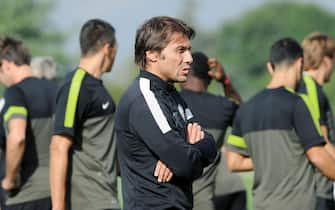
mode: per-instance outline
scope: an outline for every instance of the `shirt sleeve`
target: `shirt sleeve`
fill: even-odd
[[[8,132],[8,123],[13,119],[18,118],[25,119],[26,121],[28,114],[28,108],[26,103],[25,102],[24,95],[22,91],[17,87],[11,87],[6,90],[4,97],[5,103],[3,110],[3,112],[2,119],[5,131]]]
[[[194,179],[198,177],[202,174],[203,168],[215,159],[217,152],[216,146],[213,138],[210,134],[206,133],[204,139],[193,145],[187,143],[185,136],[181,136],[180,133],[175,130],[171,127],[162,111],[158,109],[152,111],[144,101],[133,103],[130,109],[129,116],[130,129],[139,136],[155,155],[167,165],[173,172],[175,176],[189,179]]]
[[[225,145],[226,148],[231,151],[236,152],[244,156],[249,156],[247,145],[247,144],[244,138],[243,139],[243,134],[241,128],[241,109],[239,109],[234,120],[231,134],[229,135]]]
[[[70,87],[73,83],[71,84],[66,84],[62,86],[59,90],[57,94],[56,101],[55,116],[55,120],[54,135],[65,135],[75,139],[76,133],[82,125],[84,117],[85,110],[88,105],[88,98],[85,94],[87,89],[82,85],[77,86],[77,91]]]
[[[309,99],[304,95],[302,94],[295,105],[294,109],[293,120],[294,126],[296,130],[296,132],[303,146],[305,151],[306,151],[312,147],[325,144],[325,142],[322,136],[321,137],[320,125],[318,121],[313,113],[312,107],[313,107],[310,103]]]

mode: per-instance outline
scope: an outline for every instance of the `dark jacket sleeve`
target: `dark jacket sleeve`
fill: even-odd
[[[173,171],[174,176],[189,179],[194,179],[201,176],[204,167],[214,160],[217,151],[215,143],[213,138],[210,134],[206,133],[205,138],[193,145],[187,143],[186,139],[175,130],[171,128],[165,116],[162,112],[157,116],[155,117],[144,100],[139,100],[133,104],[130,109],[129,118],[130,129],[140,137],[153,153],[169,167]]]

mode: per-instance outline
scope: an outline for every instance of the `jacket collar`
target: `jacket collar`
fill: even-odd
[[[154,74],[145,70],[140,70],[140,74],[139,77],[148,78],[155,87],[170,91],[175,89],[173,85],[172,84],[161,79],[161,78]]]

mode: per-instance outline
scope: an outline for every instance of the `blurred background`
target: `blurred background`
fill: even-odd
[[[104,82],[115,100],[119,100],[121,94],[136,76],[139,70],[133,63],[133,50],[135,33],[140,24],[152,16],[165,15],[181,18],[196,29],[197,35],[192,42],[194,51],[203,51],[211,57],[217,57],[230,75],[235,86],[246,100],[264,87],[269,79],[265,66],[268,59],[269,49],[272,43],[281,37],[292,37],[301,42],[304,36],[314,31],[320,31],[335,36],[335,0],[298,0],[294,1],[272,0],[208,0],[204,1],[196,0],[143,0],[139,1],[121,0],[0,0],[0,36],[10,35],[23,40],[31,50],[33,56],[53,56],[57,64],[58,72],[57,76],[59,80],[70,70],[76,67],[80,53],[78,37],[80,29],[83,23],[92,18],[101,18],[111,23],[116,29],[119,49],[113,71],[104,77]],[[335,95],[333,91],[335,87],[335,78],[325,87],[334,111],[335,109]],[[221,85],[212,84],[210,90],[215,93],[222,94]],[[249,188],[251,184],[251,176],[247,174],[243,176]],[[0,95],[2,95],[4,87],[0,87]]]
[[[196,0],[144,0],[140,1],[120,0],[0,0],[0,36],[9,35],[23,40],[32,51],[33,56],[44,55],[53,56],[58,64],[58,78],[62,78],[66,72],[76,67],[80,53],[78,37],[81,25],[91,18],[101,18],[107,20],[116,28],[119,48],[113,71],[105,76],[104,80],[116,102],[124,90],[137,74],[139,69],[133,64],[133,50],[135,33],[140,24],[152,16],[161,15],[167,15],[181,18],[196,29],[197,35],[193,42],[193,51],[202,50],[210,56],[219,58],[225,69],[231,76],[234,84],[245,100],[264,87],[269,78],[265,66],[271,44],[276,40],[283,37],[289,36],[301,41],[305,35],[313,31],[319,31],[335,36],[335,0],[299,0],[295,1],[271,0],[208,0],[204,1]],[[335,102],[335,95],[331,92],[335,86],[335,81],[325,87],[334,108]],[[220,85],[213,84],[211,90],[217,93],[221,93]],[[4,91],[1,87],[0,94]]]

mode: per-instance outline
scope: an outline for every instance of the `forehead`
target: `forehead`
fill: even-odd
[[[183,34],[179,33],[173,33],[175,34],[171,35],[171,38],[166,47],[166,48],[171,47],[175,47],[173,48],[180,47],[185,47],[189,48],[191,47],[191,43],[189,38]]]

